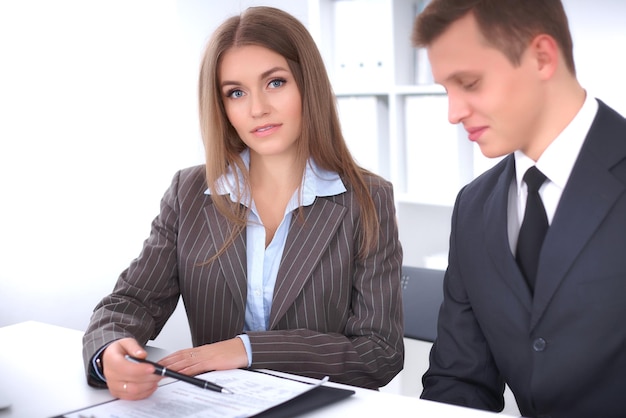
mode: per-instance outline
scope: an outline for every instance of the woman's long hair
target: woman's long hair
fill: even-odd
[[[216,208],[232,223],[231,236],[212,259],[218,256],[230,245],[247,224],[249,208],[232,202],[228,195],[217,195],[217,180],[227,172],[229,167],[242,173],[248,191],[250,186],[247,169],[239,156],[246,146],[228,120],[224,106],[218,77],[221,58],[229,48],[250,45],[261,46],[277,53],[285,58],[298,86],[302,100],[302,133],[296,144],[298,162],[304,173],[306,161],[311,156],[319,167],[338,173],[348,188],[354,191],[361,210],[360,225],[362,229],[359,256],[363,256],[376,245],[378,237],[378,219],[373,201],[363,176],[369,173],[357,165],[349,151],[341,131],[334,94],[321,56],[313,39],[303,24],[291,15],[281,10],[269,7],[251,7],[240,15],[231,17],[217,28],[207,46],[202,61],[199,79],[199,100],[200,126],[206,154],[206,178]],[[238,195],[242,196],[245,190],[237,190]]]

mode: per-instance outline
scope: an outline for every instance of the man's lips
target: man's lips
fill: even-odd
[[[487,126],[482,126],[480,127],[476,127],[466,128],[468,135],[469,140],[474,142],[477,141],[488,128]]]

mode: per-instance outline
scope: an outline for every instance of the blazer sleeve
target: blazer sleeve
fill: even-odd
[[[379,218],[380,227],[377,245],[364,259],[353,258],[350,262],[354,267],[346,270],[351,272],[351,294],[345,298],[349,304],[348,315],[341,332],[321,332],[301,327],[294,329],[277,329],[261,332],[249,332],[252,349],[252,367],[274,369],[319,378],[329,375],[332,381],[371,388],[377,388],[386,384],[402,369],[404,357],[403,334],[403,315],[400,284],[402,257],[402,249],[399,241],[392,187],[390,183],[381,180],[373,186],[372,195]],[[357,232],[351,238],[356,249],[360,236]],[[332,282],[346,280],[346,277],[333,277]]]
[[[485,338],[474,315],[467,291],[463,282],[457,256],[460,246],[472,244],[457,241],[459,207],[463,190],[457,196],[452,218],[449,260],[448,266],[444,279],[444,297],[438,319],[437,336],[430,353],[430,365],[422,380],[424,388],[420,398],[491,411],[501,411],[504,406],[504,382],[496,366]]]
[[[180,295],[178,283],[176,248],[176,238],[178,226],[178,190],[181,177],[180,172],[176,175],[161,201],[159,215],[153,220],[150,235],[144,243],[141,253],[119,277],[111,294],[103,298],[95,308],[83,338],[83,358],[89,383],[94,386],[101,386],[101,382],[95,381],[92,369],[92,358],[105,345],[115,340],[127,337],[135,338],[140,344],[145,344],[148,340],[156,337],[176,307]]]

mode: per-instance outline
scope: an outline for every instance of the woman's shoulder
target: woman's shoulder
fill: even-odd
[[[205,168],[205,164],[199,164],[201,165],[197,165],[184,168],[180,169],[178,172],[181,177],[187,177],[185,178],[194,177],[199,177],[199,176],[204,178],[206,170]]]
[[[200,190],[203,192],[207,189],[205,164],[192,166],[178,170],[174,176],[173,183],[175,183],[178,190],[188,191],[193,190]]]
[[[393,191],[393,184],[388,180],[379,175],[372,172],[367,171],[363,173],[363,179],[366,186],[372,194],[373,194],[381,190],[388,191]]]
[[[379,175],[368,171],[364,171],[361,177],[366,190],[372,197],[378,196],[379,198],[388,199],[393,199],[394,192],[392,183],[386,179]],[[349,183],[346,179],[342,178],[343,181],[347,192],[340,197],[343,199],[351,200],[355,192],[355,188],[354,185]]]

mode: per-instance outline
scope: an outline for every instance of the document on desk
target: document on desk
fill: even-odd
[[[62,415],[67,418],[118,418],[122,417],[135,418],[180,418],[184,417],[209,418],[250,417],[294,399],[323,384],[327,379],[322,380],[314,384],[283,377],[260,371],[236,369],[235,370],[215,371],[197,376],[209,380],[233,392],[232,394],[222,393],[203,389],[181,381],[175,381],[160,386],[154,394],[147,399],[132,401],[118,399]]]

